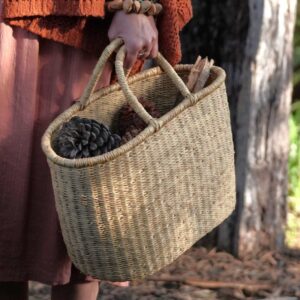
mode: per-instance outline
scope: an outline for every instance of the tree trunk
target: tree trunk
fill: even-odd
[[[287,185],[287,165],[289,145],[288,132],[288,120],[290,108],[292,85],[292,61],[293,35],[297,0],[226,0],[222,1],[214,0],[194,0],[194,18],[184,31],[182,37],[185,62],[193,62],[198,54],[214,58],[217,64],[223,67],[227,73],[227,85],[231,114],[236,156],[237,196],[237,207],[235,213],[217,230],[216,239],[216,244],[221,248],[241,256],[258,251],[263,248],[280,249],[284,246],[284,228],[286,219]]]

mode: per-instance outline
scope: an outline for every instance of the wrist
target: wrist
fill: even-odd
[[[113,18],[122,15],[122,17],[126,19],[128,18],[133,19],[133,18],[136,19],[149,19],[154,20],[155,23],[155,17],[153,16],[149,16],[144,14],[128,13],[124,12],[124,10],[118,10],[113,13]]]
[[[109,12],[112,12],[123,11],[127,14],[131,14],[133,13],[138,14],[142,14],[148,16],[156,16],[162,12],[163,8],[161,4],[156,0],[112,0],[107,2],[106,3],[106,7]]]

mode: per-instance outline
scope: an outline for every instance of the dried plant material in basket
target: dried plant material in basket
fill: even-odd
[[[118,126],[120,135],[122,140],[122,145],[128,142],[135,137],[145,129],[147,125],[133,109],[127,102],[121,109],[119,116]],[[147,100],[142,96],[139,101],[150,115],[158,119],[161,115],[160,111],[157,108],[154,102]]]
[[[211,73],[211,68],[212,68],[214,64],[214,60],[208,60],[208,58],[202,59],[201,56],[198,56],[196,61],[192,68],[188,77],[187,84],[187,88],[193,93],[199,92],[200,90],[204,88],[207,83]],[[175,105],[175,106],[179,104],[182,100],[182,95],[178,94],[176,98]]]
[[[210,62],[206,57],[205,59],[200,61],[201,65],[202,63],[201,71],[197,79],[195,84],[191,90],[191,92],[195,93],[200,91],[200,90],[204,88],[209,78],[211,70],[214,64],[214,60],[210,60]]]
[[[114,281],[122,281],[146,278],[171,263],[197,241],[227,218],[235,208],[235,178],[233,146],[229,110],[225,86],[225,72],[216,66],[211,69],[211,83],[199,92],[194,94],[189,91],[182,79],[187,77],[192,69],[192,65],[178,65],[172,68],[160,54],[157,59],[159,67],[148,70],[127,79],[124,73],[123,62],[125,56],[124,47],[119,49],[115,65],[119,83],[94,93],[94,88],[108,58],[123,42],[119,40],[114,40],[104,51],[94,71],[90,81],[80,101],[59,116],[50,124],[43,137],[42,144],[51,172],[56,206],[65,243],[72,262],[83,272],[101,280]],[[100,120],[112,128],[117,128],[116,116],[127,101],[147,126],[138,136],[116,149],[100,156],[72,160],[59,157],[53,149],[52,143],[55,133],[64,122],[75,116]],[[139,102],[136,95],[153,101],[163,116],[155,118],[148,113]],[[179,89],[184,99],[175,109],[172,105]]]

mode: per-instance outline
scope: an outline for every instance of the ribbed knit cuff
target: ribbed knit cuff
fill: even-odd
[[[3,18],[18,18],[23,17],[44,16],[48,16],[52,15],[59,16],[86,16],[103,17],[105,13],[105,0],[3,0]]]

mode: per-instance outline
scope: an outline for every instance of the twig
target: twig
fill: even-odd
[[[273,297],[271,298],[266,298],[262,300],[298,300],[298,298],[294,297]]]
[[[204,66],[203,60],[202,60],[201,56],[198,56],[196,61],[193,66],[188,77],[187,83],[186,84],[190,92],[191,91],[193,90],[202,71]],[[182,100],[182,96],[181,93],[178,93],[176,97],[175,103],[174,106],[178,105],[181,101]]]
[[[214,60],[208,60],[208,58],[202,59],[201,56],[198,56],[196,61],[191,70],[186,84],[189,90],[193,93],[195,93],[203,89],[210,75],[210,73],[211,69],[214,64]],[[174,106],[177,106],[182,100],[182,96],[179,92],[179,94],[177,94]]]
[[[298,258],[299,260],[300,256],[300,249],[284,249],[283,254],[284,254],[292,258]]]
[[[272,286],[269,284],[261,284],[249,283],[231,282],[227,282],[207,281],[203,281],[196,278],[192,278],[172,277],[161,277],[163,278],[156,277],[152,277],[147,280],[150,281],[157,281],[176,282],[180,282],[185,284],[202,288],[213,289],[229,288],[246,290],[250,292],[253,292],[261,290],[271,290]]]
[[[214,64],[214,60],[209,61],[206,57],[203,62],[203,65],[202,70],[193,89],[192,90],[193,93],[195,93],[203,89],[209,77],[211,69]]]
[[[188,89],[191,91],[193,90],[202,71],[204,66],[203,59],[202,61],[201,56],[198,56],[196,61],[194,65],[193,66],[188,78],[187,85]]]

